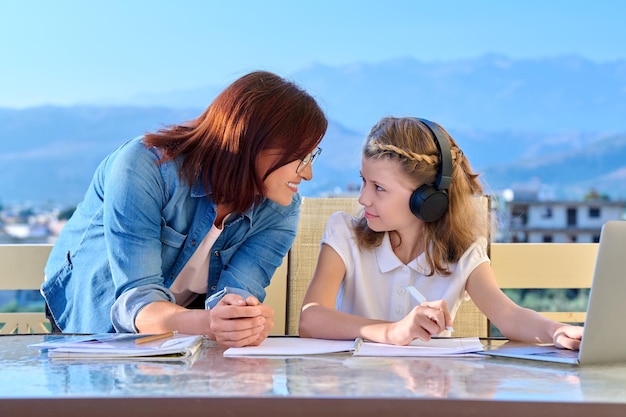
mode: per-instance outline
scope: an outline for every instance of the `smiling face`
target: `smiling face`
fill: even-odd
[[[299,174],[297,170],[301,160],[297,159],[278,168],[268,175],[264,181],[266,197],[272,201],[283,206],[291,204],[294,194],[298,192],[298,187],[302,180],[310,181],[313,177],[312,168],[312,164],[306,165]],[[278,160],[281,157],[269,150],[261,151],[258,166],[258,175],[262,177]]]
[[[399,162],[387,159],[371,159],[363,157],[361,168],[362,186],[359,198],[359,202],[365,209],[364,215],[370,229],[377,232],[392,231],[397,231],[402,234],[403,230],[413,230],[422,222],[412,214],[409,205],[410,196],[418,185],[401,170]]]

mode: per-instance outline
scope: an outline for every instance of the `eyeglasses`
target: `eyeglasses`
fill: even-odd
[[[299,164],[296,170],[296,173],[300,174],[308,165],[313,165],[313,164],[319,155],[321,154],[322,150],[320,147],[317,147],[316,150],[308,155],[301,159]]]

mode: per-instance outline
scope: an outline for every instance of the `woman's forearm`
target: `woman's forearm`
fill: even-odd
[[[135,326],[140,333],[161,333],[171,331],[176,331],[183,334],[199,334],[206,335],[212,339],[214,338],[211,329],[211,315],[209,310],[193,309],[187,309],[171,302],[163,301],[159,301],[149,304],[139,311],[135,320]]]

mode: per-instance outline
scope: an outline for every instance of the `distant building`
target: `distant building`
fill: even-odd
[[[574,242],[586,243],[599,241],[601,227],[608,220],[624,220],[626,209],[626,201],[610,201],[601,199],[585,201],[554,201],[524,200],[513,199],[500,205],[500,240],[507,242],[528,242],[532,243],[549,242],[561,243]]]

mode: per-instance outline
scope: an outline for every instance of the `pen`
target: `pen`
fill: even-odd
[[[408,285],[410,286],[406,286],[406,288],[416,301],[420,304],[427,302],[427,300],[424,296],[424,295],[419,292],[415,287]],[[452,333],[454,333],[454,330],[452,326],[447,326],[446,329]]]
[[[135,340],[135,343],[138,344],[148,343],[154,341],[169,338],[174,336],[177,332],[178,331],[172,331],[164,333],[152,335],[139,338]]]
[[[361,337],[357,337],[354,342],[353,345],[352,350],[356,352],[358,352],[362,345],[364,341],[363,340]]]

